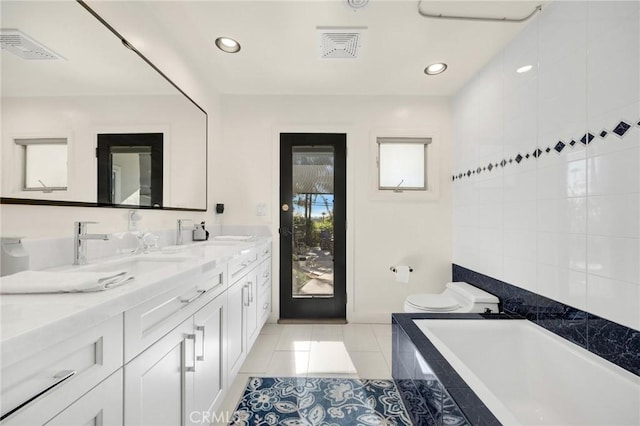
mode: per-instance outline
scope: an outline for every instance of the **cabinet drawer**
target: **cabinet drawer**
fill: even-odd
[[[252,269],[253,265],[257,264],[258,258],[258,253],[254,248],[245,253],[239,257],[230,261],[228,265],[229,281],[232,283],[234,283]]]
[[[13,364],[2,367],[2,425],[42,425],[122,366],[123,348],[123,338],[122,334],[123,320],[122,315],[118,315],[84,332]]]
[[[130,361],[138,354],[158,340],[191,315],[208,301],[225,291],[227,286],[226,271],[226,265],[220,265],[204,272],[203,276],[176,288],[155,297],[129,310],[124,313],[124,345],[125,363]]]
[[[257,307],[258,311],[259,325],[261,327],[268,318],[271,312],[271,288],[270,286],[263,289],[259,292],[258,299],[258,305]]]
[[[259,259],[259,260],[263,260],[267,258],[271,257],[271,243],[267,244],[257,248]]]
[[[50,421],[46,423],[46,426],[84,426],[89,425],[112,426],[122,426],[123,422],[123,372],[121,368],[115,373],[63,411]]]
[[[270,287],[271,279],[271,257],[261,263],[259,267],[258,274],[258,282],[259,292],[268,287]]]

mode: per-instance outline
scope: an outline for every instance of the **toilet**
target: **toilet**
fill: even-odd
[[[411,313],[499,313],[498,307],[499,299],[495,296],[465,282],[451,282],[446,284],[446,288],[442,293],[436,294],[416,294],[408,296],[405,300],[404,307],[404,312]]]

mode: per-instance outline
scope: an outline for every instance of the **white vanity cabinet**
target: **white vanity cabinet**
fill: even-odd
[[[121,367],[123,352],[122,325],[123,321],[121,314],[33,355],[27,354],[15,362],[3,359],[2,372],[2,425],[40,425],[45,424],[68,407],[78,407],[82,405],[83,396],[89,392],[97,398],[112,398],[122,399],[122,387],[116,390],[116,394],[111,395],[111,387],[100,387],[99,384]],[[70,408],[66,417],[70,425],[78,422],[83,418],[78,411]]]
[[[194,378],[194,403],[188,415],[190,421],[199,424],[199,419],[208,418],[205,412],[210,413],[218,407],[222,401],[224,393],[224,376],[226,371],[225,340],[227,336],[226,330],[227,320],[227,299],[226,294],[218,297],[207,304],[194,315],[194,328],[196,336],[196,356]]]
[[[96,322],[77,334],[69,333],[57,339],[48,331],[49,343],[40,345],[34,354],[24,354],[22,348],[34,340],[25,340],[2,347],[2,426],[28,425],[73,426],[99,425],[104,426],[156,426],[201,425],[208,419],[213,419],[224,398],[229,385],[236,375],[269,315],[271,300],[271,250],[269,241],[216,259],[203,259],[145,288],[145,297],[139,297],[135,303],[125,300],[126,295],[109,300],[113,293],[105,293],[105,299],[100,299],[99,294],[88,296],[99,302],[106,300],[114,306],[107,316],[107,307],[88,305],[84,319]],[[37,329],[30,335],[37,339],[46,333]],[[99,322],[94,315],[103,315],[106,319]],[[82,324],[83,319],[74,318],[74,323]],[[165,280],[177,280],[171,285]]]
[[[148,336],[158,328],[168,329],[171,325],[175,327],[124,366],[124,386],[125,394],[124,419],[125,425],[183,425],[196,424],[219,402],[224,389],[224,369],[223,344],[225,336],[227,296],[222,290],[226,289],[225,268],[219,267],[206,274],[207,279],[196,285],[184,285],[180,290],[161,295],[125,313],[125,327],[127,318],[141,318],[130,322],[136,326],[131,330],[125,328],[125,336],[133,332],[140,336],[138,340],[131,338],[130,347],[139,348],[149,341]],[[158,318],[146,333],[140,333],[148,328],[138,326],[145,323],[144,317]],[[158,310],[167,312],[168,308],[177,311],[170,315],[158,314]],[[193,294],[185,295],[185,288]],[[175,321],[183,320],[176,327]],[[176,306],[176,299],[181,306]],[[185,314],[189,314],[188,318],[184,319]]]

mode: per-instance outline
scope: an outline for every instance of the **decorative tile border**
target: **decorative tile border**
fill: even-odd
[[[640,331],[632,329],[562,303],[457,265],[453,264],[453,281],[462,281],[467,282],[497,296],[501,302],[500,310],[506,313],[521,316],[615,364],[635,374],[640,376]]]
[[[587,132],[577,140],[577,138],[566,141],[559,140],[554,146],[548,146],[542,150],[538,146],[530,153],[525,151],[524,155],[519,153],[514,157],[502,159],[501,161],[477,167],[474,171],[470,169],[466,171],[452,176],[452,181],[455,181],[485,172],[490,172],[498,167],[503,168],[514,163],[517,165],[524,161],[531,159],[536,159],[553,151],[557,154],[560,155],[564,149],[574,148],[579,143],[586,146],[597,138],[592,132]],[[610,132],[622,139],[634,125],[632,120],[622,119],[614,126],[612,130],[602,129],[597,135],[603,140]],[[640,119],[636,122],[635,126],[640,127]]]
[[[440,426],[497,425],[501,424],[491,412],[412,320],[417,319],[462,319],[512,320],[516,318],[506,314],[412,314],[392,314],[393,351],[392,358],[392,376],[399,390],[407,410],[415,426]]]

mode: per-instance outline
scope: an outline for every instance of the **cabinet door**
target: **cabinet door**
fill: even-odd
[[[246,324],[247,322],[246,335],[247,347],[251,348],[256,339],[259,332],[258,325],[258,268],[254,268],[251,272],[248,273],[245,279],[248,291],[248,306],[245,306],[246,310]]]
[[[125,394],[124,419],[126,425],[175,426],[187,424],[187,418],[193,398],[193,383],[194,377],[196,336],[193,332],[193,318],[189,318],[126,365],[124,370],[125,384],[124,388]]]
[[[233,379],[240,368],[243,361],[246,355],[245,330],[245,323],[244,314],[248,297],[248,293],[245,281],[241,279],[229,288],[227,295],[227,316],[228,320],[227,325],[227,359],[229,375],[229,380]]]
[[[209,412],[220,402],[224,387],[223,381],[225,368],[223,363],[226,357],[223,356],[223,340],[225,336],[224,329],[226,325],[226,297],[222,294],[209,303],[194,315],[195,332],[199,343],[196,347],[196,369],[194,379],[194,396],[193,415],[189,416],[191,421],[206,418],[204,412]]]
[[[112,426],[122,426],[123,404],[122,391],[123,381],[123,377],[122,369],[118,371],[86,394],[51,420],[45,424],[48,426],[85,426],[89,425]]]

